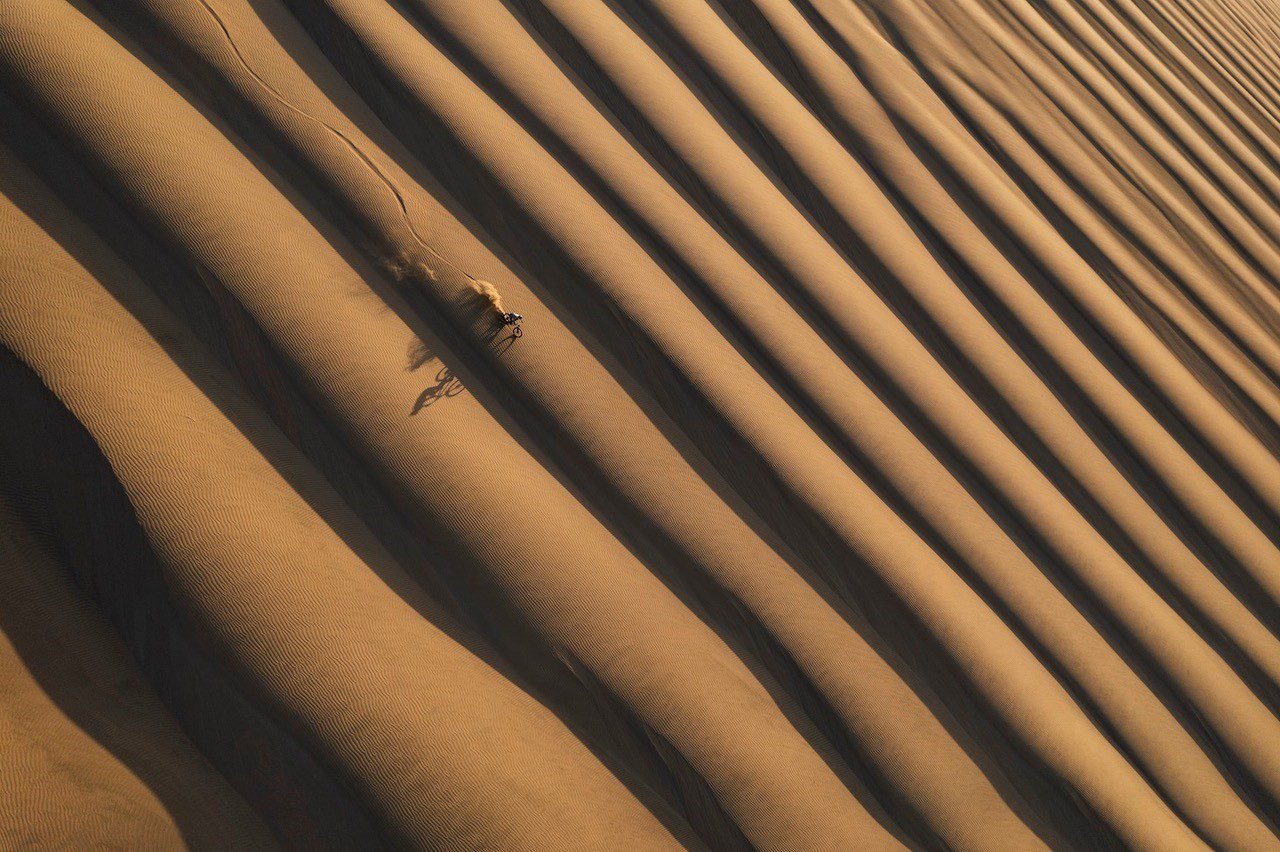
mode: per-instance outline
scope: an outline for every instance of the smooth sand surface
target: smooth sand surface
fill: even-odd
[[[581,849],[1280,849],[1280,6],[1261,0],[0,0],[0,848]]]

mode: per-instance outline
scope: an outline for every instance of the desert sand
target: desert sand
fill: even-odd
[[[0,849],[447,849],[451,850],[1280,849],[1280,7],[1272,0],[0,0]]]

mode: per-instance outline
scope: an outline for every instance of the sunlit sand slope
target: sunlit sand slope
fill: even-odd
[[[0,0],[0,848],[581,849],[1280,849],[1280,6],[1252,0]]]

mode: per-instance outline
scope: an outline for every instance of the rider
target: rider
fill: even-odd
[[[513,326],[519,323],[524,318],[519,313],[509,312],[503,314],[501,318],[503,325]]]

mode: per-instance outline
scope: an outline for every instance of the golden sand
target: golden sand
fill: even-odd
[[[0,0],[0,761],[0,848],[591,849],[1280,849],[1280,6],[1255,0]],[[521,337],[499,322],[511,310],[525,315]]]

